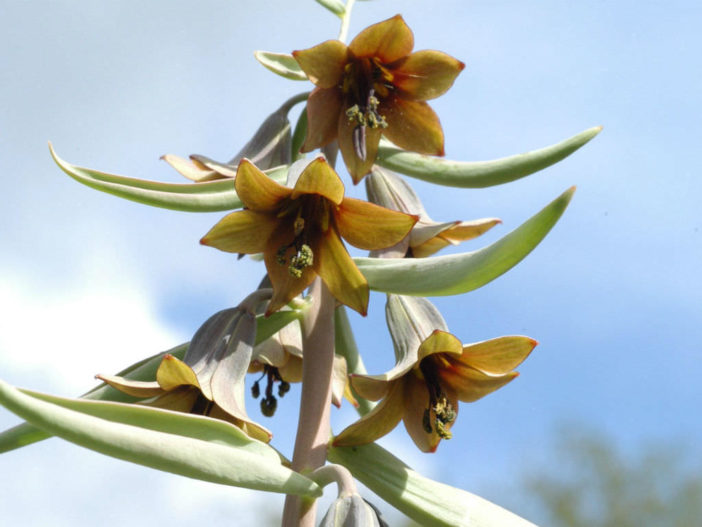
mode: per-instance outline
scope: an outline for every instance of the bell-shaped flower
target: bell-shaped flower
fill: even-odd
[[[405,238],[418,217],[394,211],[361,200],[344,197],[344,187],[339,177],[323,157],[317,157],[300,172],[292,188],[277,184],[246,159],[239,164],[235,181],[235,188],[246,209],[228,214],[204,236],[200,243],[228,252],[249,254],[263,253],[266,267],[274,292],[266,314],[276,311],[306,289],[318,274],[335,298],[363,315],[367,312],[369,289],[367,281],[356,266],[340,238],[361,249],[372,250],[391,246]],[[297,167],[294,163],[291,168],[291,180],[295,178]]]
[[[152,382],[130,380],[119,376],[97,375],[100,379],[117,389],[131,396],[142,399],[141,404],[183,412],[199,414],[227,421],[239,427],[250,436],[267,443],[272,436],[268,430],[254,422],[247,415],[244,404],[245,387],[244,381],[251,357],[256,329],[256,321],[252,310],[242,306],[218,312],[205,322],[193,337],[183,361],[166,353],[156,373],[156,380]]]
[[[300,67],[316,86],[309,98],[307,106],[308,126],[303,152],[321,147],[337,139],[346,165],[356,184],[368,173],[375,160],[381,134],[403,149],[431,155],[444,155],[444,137],[439,119],[426,101],[438,97],[448,90],[464,67],[463,63],[442,52],[431,50],[412,52],[414,41],[412,32],[401,16],[397,16],[370,26],[359,33],[348,46],[337,40],[329,40],[309,49],[292,52]]]
[[[266,385],[263,391],[264,395],[261,401],[261,408],[265,415],[275,408],[276,402],[273,393],[273,385],[278,381],[278,397],[282,397],[289,389],[290,383],[302,382],[302,363],[303,359],[301,330],[299,322],[292,322],[270,337],[254,347],[252,359],[248,369],[248,373],[261,373],[262,377],[253,384],[252,391],[254,398],[258,398],[262,391],[259,383],[262,378],[266,377]],[[359,405],[351,392],[349,385],[346,360],[341,356],[335,354],[332,373],[332,403],[339,408],[344,397],[355,406]]]
[[[411,231],[410,236],[401,242],[397,248],[397,256],[416,257],[424,257],[429,256],[449,245],[455,245],[479,236],[501,222],[499,218],[485,218],[468,221],[436,222],[430,218],[421,201],[410,185],[402,178],[391,172],[375,166],[365,181],[369,201],[390,209],[418,215],[419,219]]]
[[[358,421],[348,427],[334,438],[334,446],[353,446],[372,442],[388,433],[402,420],[407,431],[417,446],[424,452],[434,452],[440,441],[451,437],[450,430],[458,415],[458,402],[473,402],[505,385],[518,375],[514,370],[529,354],[537,343],[533,339],[522,336],[507,336],[471,344],[463,344],[446,329],[445,322],[436,308],[424,298],[388,295],[386,314],[397,357],[396,366],[383,375],[353,375],[350,381],[359,395],[370,400],[381,400],[377,406]]]

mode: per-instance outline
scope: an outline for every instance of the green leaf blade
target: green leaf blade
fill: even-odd
[[[287,493],[305,496],[318,496],[322,493],[318,485],[309,479],[268,458],[244,449],[186,436],[182,436],[96,417],[87,413],[49,402],[52,396],[39,396],[21,392],[0,380],[0,404],[44,431],[100,453],[160,470],[206,481],[258,490]],[[156,410],[167,418],[176,417],[180,420],[194,417],[160,410]],[[116,404],[75,401],[81,405],[100,405],[114,409]],[[143,412],[144,408],[134,406],[129,408]]]
[[[546,168],[562,160],[583,146],[597,135],[603,128],[598,125],[561,142],[538,150],[490,161],[466,162],[454,161],[408,152],[381,143],[376,163],[381,166],[421,180],[441,185],[462,188],[482,188],[511,182]]]
[[[297,62],[292,55],[283,53],[277,53],[259,50],[254,52],[255,58],[265,67],[271,71],[287,79],[303,81],[308,79],[306,75],[299,66]]]
[[[479,288],[503,274],[522,260],[539,244],[561,216],[573,195],[576,187],[572,187],[519,227],[496,242],[480,250],[467,253],[421,258],[384,259],[378,258],[353,258],[359,269],[366,278],[371,289],[383,292],[419,296],[441,296],[462,294]]]
[[[219,180],[202,183],[188,183],[182,184],[157,182],[106,173],[70,164],[59,157],[50,144],[51,155],[56,163],[67,175],[88,187],[126,199],[148,205],[173,210],[189,212],[211,212],[224,211],[241,208],[242,204],[234,188],[234,179]],[[268,174],[275,180],[281,182],[285,180],[287,170],[277,169]]]
[[[328,459],[349,469],[353,476],[394,507],[422,525],[449,527],[536,527],[532,523],[474,494],[427,478],[414,471],[385,449],[376,444],[353,447],[330,447]]]

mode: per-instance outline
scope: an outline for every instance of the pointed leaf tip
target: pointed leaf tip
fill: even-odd
[[[482,188],[507,183],[524,177],[546,168],[564,159],[590,141],[603,129],[597,125],[559,143],[543,148],[494,160],[469,162],[448,160],[401,150],[386,143],[380,143],[376,164],[415,178],[441,185],[463,188]]]
[[[419,296],[440,296],[466,293],[483,286],[509,270],[523,259],[539,244],[565,211],[575,190],[571,187],[519,227],[485,248],[472,252],[416,259],[410,258],[385,259],[379,258],[354,258],[358,268],[366,278],[371,289],[388,293]]]

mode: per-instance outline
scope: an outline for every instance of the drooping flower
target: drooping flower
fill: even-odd
[[[456,245],[461,242],[470,240],[479,236],[501,222],[499,218],[484,218],[466,221],[436,222],[430,218],[421,201],[410,185],[404,179],[389,171],[375,166],[365,181],[367,193],[370,201],[389,209],[418,215],[419,219],[408,237],[397,246],[396,257],[425,257],[430,256],[448,245]]]
[[[302,151],[306,152],[323,146],[337,139],[346,165],[355,183],[361,180],[369,171],[376,157],[381,134],[403,149],[431,155],[444,155],[444,139],[440,121],[426,101],[438,97],[448,90],[464,67],[463,63],[442,52],[431,50],[412,52],[414,44],[413,34],[400,15],[396,16],[371,26],[359,33],[348,46],[337,40],[330,40],[309,49],[292,52],[298,64],[316,86],[309,98],[307,106],[308,128]]]
[[[252,359],[248,369],[248,373],[261,373],[261,378],[254,383],[251,391],[255,399],[261,396],[261,407],[264,415],[274,410],[277,404],[276,397],[273,393],[274,384],[279,382],[277,391],[278,397],[282,397],[290,389],[290,383],[297,383],[302,381],[302,367],[303,357],[301,328],[299,322],[292,322],[270,337],[254,347]],[[341,356],[335,354],[332,375],[332,403],[339,408],[344,397],[355,406],[359,405],[351,393],[349,385],[346,360]],[[260,383],[265,376],[265,387],[261,388]]]
[[[533,339],[522,336],[507,336],[476,343],[463,345],[455,336],[447,332],[443,318],[431,303],[422,298],[389,295],[386,313],[397,356],[397,365],[383,375],[354,375],[351,379],[352,385],[359,395],[370,400],[382,399],[376,407],[358,421],[343,430],[334,440],[334,446],[350,446],[369,443],[388,433],[402,420],[407,431],[417,446],[424,452],[434,452],[440,441],[451,437],[450,430],[457,417],[458,401],[473,402],[505,385],[518,375],[514,370],[529,354],[537,343]]]
[[[252,421],[247,415],[244,404],[245,387],[244,380],[251,357],[256,329],[255,315],[242,303],[239,307],[220,311],[208,319],[195,334],[182,361],[169,354],[164,355],[156,373],[156,381],[136,381],[117,376],[97,375],[100,379],[122,392],[140,399],[138,403],[182,412],[200,414],[230,422],[255,439],[267,442],[273,437],[267,429]]]
[[[262,253],[274,293],[267,310],[267,315],[279,309],[309,286],[318,274],[336,299],[362,314],[366,314],[369,295],[368,284],[348,253],[341,238],[361,249],[372,250],[393,245],[405,237],[416,221],[417,217],[390,210],[361,200],[344,197],[344,187],[339,177],[322,156],[308,163],[290,189],[273,181],[246,159],[239,164],[235,181],[235,188],[246,209],[228,214],[202,238],[201,243],[229,252],[250,254]]]

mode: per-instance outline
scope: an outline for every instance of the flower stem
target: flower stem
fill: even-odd
[[[333,362],[334,356],[334,319],[335,299],[318,276],[310,288],[312,303],[303,324],[303,373],[300,410],[297,433],[293,456],[292,469],[302,473],[308,473],[325,464],[327,453],[327,446],[331,433],[329,418],[330,414]],[[315,523],[316,509],[315,501],[288,495],[286,499],[283,515],[283,527],[313,527]]]
[[[347,0],[345,6],[345,10],[344,14],[342,18],[341,27],[338,39],[344,43],[348,35],[351,13],[355,0]]]

